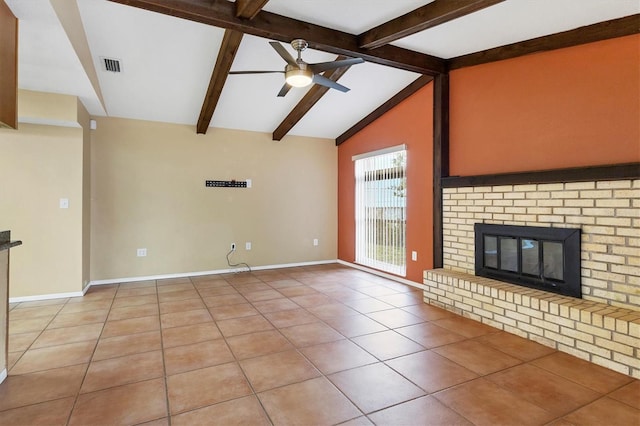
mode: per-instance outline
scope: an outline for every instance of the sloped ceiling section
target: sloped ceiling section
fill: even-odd
[[[14,14],[19,19],[18,48],[19,61],[18,68],[18,88],[29,90],[73,95],[78,96],[89,113],[93,115],[106,115],[105,111],[99,97],[70,41],[49,0],[40,0],[20,1],[15,0],[6,2]]]
[[[535,38],[639,13],[640,9],[640,2],[633,0],[584,0],[508,0],[503,2],[394,42],[396,46],[447,59]]]
[[[294,51],[287,43],[298,37],[307,37],[311,47],[302,53],[306,62],[332,61],[339,55],[364,57],[368,62],[350,67],[339,82],[352,90],[346,93],[329,90],[293,126],[287,134],[329,138],[337,137],[422,75],[445,71],[447,59],[640,13],[640,3],[636,0],[456,0],[457,4],[473,8],[472,13],[455,13],[449,18],[441,11],[450,7],[451,0],[240,0],[236,3],[224,0],[64,0],[54,0],[56,8],[47,0],[4,0],[20,20],[19,88],[78,96],[91,114],[185,124],[195,126],[201,111],[226,28],[245,30],[230,70],[284,70],[284,62],[268,44],[270,40],[280,41],[294,55]],[[227,75],[209,126],[273,133],[304,97],[309,88],[292,89],[284,98],[276,97],[283,83],[283,74]],[[375,49],[361,48],[359,36],[380,27],[397,31],[404,30],[401,37]],[[215,22],[205,16],[183,18],[167,15],[167,5],[190,10],[227,11]],[[79,51],[78,32],[70,34],[69,27],[83,27],[95,74],[91,74],[84,52]],[[103,57],[120,60],[121,73],[104,70]],[[427,29],[409,30],[418,18],[434,23]],[[60,13],[63,7],[76,8],[78,13]],[[65,15],[64,26],[58,17]]]
[[[222,29],[105,1],[88,0],[78,2],[99,77],[109,116],[195,125],[224,33]],[[118,73],[105,71],[100,58],[119,59],[122,71]]]

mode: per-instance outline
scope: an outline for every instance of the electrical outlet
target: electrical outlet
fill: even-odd
[[[147,249],[145,248],[140,248],[138,249],[137,250],[137,257],[146,257],[147,255]]]
[[[319,240],[317,239],[313,239],[313,246],[318,246],[319,244]]]
[[[231,243],[231,251],[235,251],[236,249],[236,245],[235,243]]]
[[[252,243],[250,242],[246,242],[245,245],[245,250],[250,251],[252,248]]]

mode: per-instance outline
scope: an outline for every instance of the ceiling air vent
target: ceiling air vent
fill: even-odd
[[[118,59],[108,58],[103,57],[102,59],[104,68],[107,71],[118,73],[121,72],[120,62]]]

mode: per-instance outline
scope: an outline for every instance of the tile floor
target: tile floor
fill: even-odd
[[[85,297],[21,303],[10,306],[10,370],[8,379],[0,387],[0,425],[114,424],[185,425],[203,424],[392,425],[480,424],[493,425],[640,425],[640,381],[424,304],[420,290],[336,264],[247,273],[205,276],[92,287]]]

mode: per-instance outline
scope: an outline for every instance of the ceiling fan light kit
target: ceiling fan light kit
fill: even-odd
[[[313,74],[310,70],[306,69],[296,69],[291,67],[287,64],[287,69],[285,72],[285,80],[288,85],[295,87],[305,87],[311,84],[313,80]]]
[[[268,42],[273,48],[287,64],[284,71],[232,71],[228,73],[233,75],[242,74],[252,74],[281,73],[285,73],[285,83],[277,97],[282,97],[286,95],[291,87],[305,87],[313,83],[338,90],[342,92],[346,92],[350,89],[320,74],[326,71],[365,62],[362,58],[355,58],[310,64],[306,63],[301,56],[302,52],[308,47],[308,43],[302,39],[296,39],[291,42],[291,46],[297,51],[297,59],[294,59],[286,49],[278,42]]]

